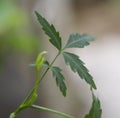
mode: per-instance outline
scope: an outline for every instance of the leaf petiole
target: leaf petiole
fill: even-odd
[[[31,108],[38,109],[38,110],[42,110],[50,112],[63,116],[65,118],[74,118],[74,117],[65,113],[57,111],[58,110],[55,110],[44,107],[36,105],[31,105]]]

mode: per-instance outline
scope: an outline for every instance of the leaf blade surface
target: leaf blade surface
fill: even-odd
[[[66,92],[67,88],[64,82],[65,79],[61,72],[62,70],[58,67],[54,67],[56,66],[52,67],[53,76],[55,77],[57,86],[58,86],[64,97],[65,95],[66,97]]]
[[[73,72],[77,72],[80,77],[81,78],[85,80],[92,88],[96,89],[96,86],[93,80],[93,78],[89,73],[88,69],[84,66],[84,62],[81,61],[78,56],[72,53],[67,52],[63,52],[63,56],[66,64],[70,66],[70,67]]]
[[[83,34],[81,35],[77,33],[76,34],[72,34],[70,35],[66,45],[65,48],[83,48],[85,46],[89,45],[90,42],[94,40],[94,37],[87,34]]]
[[[101,118],[102,112],[100,102],[98,98],[93,94],[92,95],[93,99],[92,106],[89,112],[85,117],[86,118]]]
[[[61,37],[59,36],[59,32],[57,32],[53,24],[51,26],[49,23],[46,19],[42,17],[39,13],[35,11],[35,13],[37,17],[39,22],[42,26],[42,28],[49,37],[50,38],[49,41],[59,50],[61,50]]]

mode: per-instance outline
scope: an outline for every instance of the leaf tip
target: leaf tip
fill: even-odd
[[[34,12],[36,15],[36,17],[39,13],[35,10]]]

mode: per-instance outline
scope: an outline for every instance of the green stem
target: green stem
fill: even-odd
[[[44,107],[43,107],[36,105],[32,105],[31,108],[38,109],[38,110],[42,110],[50,112],[63,116],[65,118],[74,118],[74,117],[69,115],[62,112],[60,112],[56,110],[51,109]]]
[[[55,62],[57,58],[61,53],[61,51],[59,51],[57,55],[55,57],[51,63],[47,68],[45,72],[43,74],[39,80],[39,84],[41,81],[44,77],[48,71],[52,66],[54,62]]]
[[[57,58],[61,53],[61,51],[59,51],[57,55],[55,57],[51,63],[47,68],[41,77],[40,76],[39,71],[36,70],[36,78],[37,78],[34,86],[28,95],[18,108],[12,113],[11,114],[9,118],[15,118],[18,113],[24,109],[30,107],[31,103],[30,105],[30,101],[32,104],[36,99],[37,98],[33,98],[34,93],[38,94],[37,93],[37,90],[39,85],[41,81],[44,77],[48,71],[50,69]]]

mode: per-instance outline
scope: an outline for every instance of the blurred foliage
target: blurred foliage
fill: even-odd
[[[9,1],[10,0],[0,0],[0,64],[2,63],[1,61],[4,60],[4,55],[5,57],[6,53],[9,53],[13,51],[18,52],[25,52],[30,54],[31,53],[35,52],[36,49],[37,51],[38,44],[37,39],[34,35],[34,34],[30,32],[29,28],[29,17],[26,11],[21,8],[17,6],[13,0]]]

